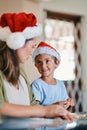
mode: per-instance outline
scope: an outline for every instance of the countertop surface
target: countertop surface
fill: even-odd
[[[48,119],[50,118],[5,118],[4,120],[0,122],[0,130],[87,130],[87,118],[85,118],[77,119],[71,122],[72,121],[67,121],[60,118]]]

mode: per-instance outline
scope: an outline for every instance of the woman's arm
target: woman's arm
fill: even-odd
[[[31,106],[31,105],[29,106],[17,105],[6,103],[4,103],[2,107],[0,109],[0,115],[8,116],[13,117],[46,117],[48,118],[61,117],[68,120],[73,120],[73,118],[70,114],[70,112],[69,112],[63,108],[63,107],[59,105],[55,105],[41,106]]]

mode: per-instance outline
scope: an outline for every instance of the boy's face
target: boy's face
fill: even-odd
[[[54,74],[55,67],[56,69],[59,63],[58,60],[54,60],[56,59],[52,56],[47,54],[41,54],[37,56],[36,55],[35,61],[35,65],[37,68],[39,72],[42,76],[43,77],[53,76]]]

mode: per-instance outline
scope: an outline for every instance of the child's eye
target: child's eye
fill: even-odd
[[[46,63],[49,63],[50,61],[51,60],[46,60]]]
[[[36,61],[36,64],[41,64],[41,61]]]

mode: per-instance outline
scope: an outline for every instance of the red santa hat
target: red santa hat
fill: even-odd
[[[54,48],[48,44],[44,42],[40,42],[36,49],[35,50],[33,54],[33,61],[35,61],[35,57],[39,55],[40,54],[48,54],[57,58],[57,59],[60,63],[61,58],[60,55],[55,48]]]
[[[6,13],[1,16],[0,21],[0,40],[5,41],[9,47],[10,48],[15,50],[24,46],[26,40],[36,37],[41,35],[42,31],[42,27],[41,24],[37,23],[37,21],[36,17],[33,13],[27,14],[23,12],[17,14],[15,13]]]

